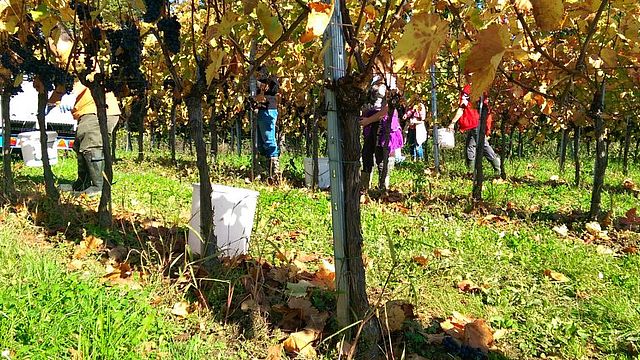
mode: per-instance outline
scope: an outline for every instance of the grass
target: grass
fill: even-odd
[[[456,312],[486,319],[494,329],[505,329],[507,334],[496,342],[502,356],[513,359],[555,356],[566,359],[629,359],[637,357],[640,339],[640,258],[633,254],[623,254],[615,241],[593,244],[583,242],[585,221],[580,214],[588,211],[590,199],[590,164],[584,162],[582,187],[571,186],[572,176],[559,174],[554,158],[542,156],[508,160],[509,183],[486,182],[482,207],[474,210],[470,205],[471,181],[463,176],[463,161],[455,154],[446,154],[445,171],[440,175],[426,175],[424,164],[401,164],[392,175],[392,188],[403,190],[403,201],[391,204],[374,199],[363,205],[364,253],[368,259],[367,280],[372,300],[405,299],[415,304],[423,332],[407,332],[405,339],[411,351],[433,359],[444,350],[427,344],[422,333],[436,330],[431,324]],[[65,269],[73,245],[68,241],[29,239],[38,246],[23,247],[18,239],[35,235],[32,220],[6,210],[0,235],[0,314],[0,343],[18,358],[68,357],[76,350],[86,358],[204,358],[263,358],[267,347],[283,335],[273,328],[253,340],[243,340],[242,322],[224,324],[222,310],[227,293],[224,286],[213,286],[206,292],[214,308],[180,322],[167,313],[171,303],[182,296],[180,288],[159,276],[139,291],[126,291],[101,284],[99,271],[70,272]],[[275,263],[278,252],[297,252],[329,258],[333,255],[329,197],[327,192],[314,193],[296,186],[271,187],[261,183],[245,183],[250,158],[223,154],[212,171],[213,181],[258,190],[260,195],[250,251]],[[186,155],[176,168],[166,164],[166,153],[155,153],[150,161],[134,162],[135,153],[121,153],[123,159],[115,165],[114,206],[117,213],[135,214],[137,218],[151,218],[184,233],[190,213],[191,183],[198,181],[194,165]],[[616,219],[638,204],[638,198],[621,188],[621,167],[613,161],[607,176],[607,189],[602,206]],[[138,240],[130,231],[105,232],[93,226],[89,209],[85,205],[74,208],[87,220],[86,226],[72,225],[110,240],[113,244],[134,246]],[[41,180],[41,170],[16,166],[18,186],[25,191]],[[73,180],[76,162],[71,155],[53,168],[59,179]],[[301,158],[282,159],[297,186],[302,179]],[[484,290],[476,294],[461,293],[456,286],[461,279],[484,285]],[[640,242],[639,234],[610,231],[613,239],[636,245]],[[544,273],[547,268],[565,274],[571,280],[564,283],[552,282]],[[569,225],[570,238],[560,237],[551,227],[563,223]],[[68,225],[67,214],[48,216],[59,227]],[[640,168],[632,166],[629,178],[640,182]],[[412,259],[420,254],[429,260],[424,266]],[[615,255],[601,252],[603,245],[615,249]],[[188,341],[176,341],[185,331],[190,334]],[[436,256],[441,249],[451,250],[450,256]],[[157,297],[163,299],[161,305],[151,305]],[[559,175],[560,181],[549,181],[553,175]],[[331,358],[336,354],[328,350],[324,356]]]

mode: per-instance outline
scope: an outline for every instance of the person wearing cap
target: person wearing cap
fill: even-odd
[[[465,78],[467,83],[464,87],[460,95],[459,102],[459,106],[451,122],[448,127],[450,131],[454,130],[456,123],[459,123],[459,130],[466,134],[465,149],[466,165],[469,173],[473,173],[475,168],[475,161],[478,133],[479,135],[480,114],[479,109],[482,109],[482,114],[487,117],[485,134],[488,135],[491,129],[492,123],[487,93],[483,96],[482,106],[480,106],[480,98],[473,102],[471,99],[471,83],[470,81],[471,73],[466,73]],[[484,139],[484,156],[491,164],[495,174],[500,174],[500,169],[501,161],[489,143],[487,136]]]

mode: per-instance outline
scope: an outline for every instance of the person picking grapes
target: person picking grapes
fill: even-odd
[[[279,167],[279,151],[276,134],[276,123],[278,116],[278,105],[279,99],[278,95],[279,87],[278,79],[274,76],[269,74],[266,66],[262,66],[257,69],[258,75],[258,91],[254,98],[257,104],[258,114],[257,123],[258,127],[257,146],[260,155],[259,163],[263,164],[268,161],[268,165],[269,178],[275,182],[279,181],[281,175]]]
[[[474,173],[477,141],[479,132],[480,114],[479,109],[482,109],[482,115],[487,116],[487,121],[486,134],[488,134],[491,128],[491,118],[489,105],[487,95],[483,96],[482,106],[480,106],[480,98],[475,101],[471,101],[471,77],[472,73],[465,73],[466,84],[461,92],[459,102],[459,106],[448,128],[452,132],[456,125],[459,121],[459,131],[466,133],[465,148],[466,165],[469,173]],[[500,174],[500,167],[501,161],[489,143],[487,136],[484,139],[484,156],[491,164],[495,174]]]
[[[49,99],[49,104],[57,104],[62,112],[70,112],[78,123],[73,148],[77,156],[77,178],[73,184],[61,184],[60,189],[66,191],[73,191],[77,194],[85,194],[92,196],[100,194],[103,186],[104,156],[102,140],[97,114],[97,107],[89,89],[76,79],[72,91],[68,94],[62,89],[57,88]],[[63,30],[57,44],[50,44],[53,52],[60,63],[66,64],[68,60],[73,46],[73,42],[69,34]],[[118,121],[121,113],[116,96],[109,91],[106,95],[107,115],[107,125],[110,137]]]

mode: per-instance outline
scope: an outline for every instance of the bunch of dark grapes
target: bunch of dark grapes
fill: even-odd
[[[134,22],[128,21],[123,23],[121,29],[107,33],[111,51],[111,61],[113,65],[113,72],[112,77],[107,85],[110,90],[117,90],[126,85],[130,91],[136,93],[143,92],[146,88],[147,83],[144,75],[140,70],[142,47],[139,30]]]
[[[27,48],[20,43],[16,38],[9,42],[9,49],[15,54],[17,59],[20,59],[20,62],[12,59],[10,55],[6,56],[3,54],[2,58],[3,66],[10,65],[15,74],[22,73],[27,75],[32,79],[37,75],[47,91],[51,91],[58,85],[64,85],[67,91],[71,91],[73,87],[74,79],[69,73],[45,60],[40,59],[34,56],[34,52],[32,48]]]
[[[173,54],[179,53],[180,47],[180,32],[181,26],[178,21],[176,16],[171,16],[173,17],[164,18],[159,21],[157,25],[159,31],[163,32],[163,37],[164,43],[168,50]]]
[[[77,2],[76,0],[71,0],[70,3],[70,8],[75,11],[80,22],[91,20],[91,11],[95,10],[96,9],[86,4],[81,2]]]
[[[152,23],[158,20],[161,14],[163,8],[165,4],[164,0],[144,0],[146,8],[146,12],[143,16],[143,20],[148,23]]]

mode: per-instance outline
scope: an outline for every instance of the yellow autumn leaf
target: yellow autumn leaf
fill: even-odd
[[[416,13],[423,13],[430,12],[431,10],[433,1],[431,0],[418,0],[413,3],[413,12]]]
[[[425,13],[419,13],[413,17],[406,27],[402,36],[393,52],[395,60],[394,68],[394,72],[398,71],[406,65],[412,67],[418,71],[422,71],[433,63],[438,51],[444,43],[449,29],[449,23],[441,19],[438,15]]]
[[[142,12],[146,12],[146,6],[143,0],[129,0],[128,2],[132,9],[138,10],[138,11]],[[74,11],[72,10],[71,10],[72,12]]]
[[[569,282],[570,280],[567,276],[559,272],[554,271],[549,269],[544,270],[544,275],[548,277],[552,280],[559,282]]]
[[[605,63],[608,67],[615,67],[618,65],[617,54],[615,50],[610,48],[609,48],[604,47],[601,51],[600,56],[601,58]]]
[[[256,15],[264,30],[265,35],[270,42],[273,43],[282,35],[283,31],[282,27],[277,17],[273,15],[270,9],[267,5],[260,1],[257,6]]]
[[[242,0],[243,7],[243,11],[245,15],[249,15],[256,7],[258,3],[258,0]]]
[[[564,13],[564,6],[562,0],[531,0],[533,13],[537,26],[543,31],[549,31],[558,29],[563,21]]]
[[[175,304],[174,305],[171,310],[171,314],[172,314],[179,317],[187,317],[188,314],[191,313],[190,304],[186,302],[182,301]]]
[[[214,78],[218,79],[219,72],[218,71],[222,65],[223,60],[225,55],[224,51],[216,49],[210,52],[210,62],[206,69],[206,81],[208,86]]]
[[[306,329],[304,330],[292,333],[289,336],[282,344],[284,348],[287,352],[291,352],[296,353],[300,356],[304,358],[316,358],[316,352],[311,343],[317,339],[319,334],[315,331]]]
[[[330,21],[333,12],[334,2],[332,1],[330,5],[322,2],[311,2],[307,4],[310,9],[310,13],[308,14],[307,21],[306,32],[301,36],[300,41],[302,43],[306,43],[323,34]]]
[[[206,36],[209,41],[212,39],[222,36],[227,36],[231,31],[233,27],[239,23],[239,15],[231,11],[227,11],[223,16],[220,23],[213,24],[208,27]]]
[[[529,11],[532,9],[532,5],[530,0],[515,0],[515,6],[518,10],[523,11]]]
[[[505,27],[495,23],[478,33],[477,41],[471,49],[469,57],[465,64],[465,72],[473,73],[471,79],[472,85],[472,99],[478,99],[483,93],[489,89],[495,77],[496,71],[509,44],[509,33]]]

